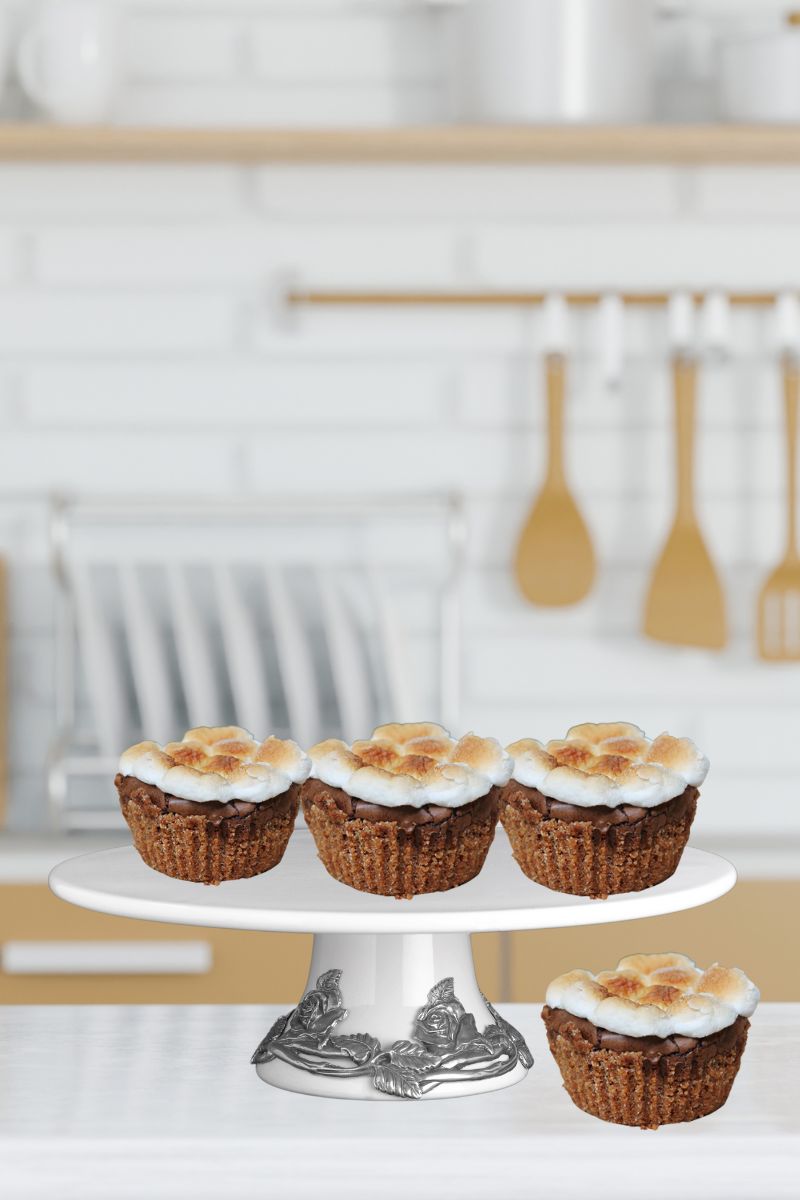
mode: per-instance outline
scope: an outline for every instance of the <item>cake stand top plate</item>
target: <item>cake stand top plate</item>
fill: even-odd
[[[250,879],[228,882],[215,887],[172,879],[147,867],[131,846],[82,855],[58,865],[50,874],[50,886],[57,896],[79,906],[114,915],[171,923],[251,930],[327,933],[429,933],[519,930],[598,924],[667,914],[706,904],[727,893],[737,881],[734,867],[721,857],[689,847],[672,879],[644,891],[595,900],[553,892],[529,880],[513,860],[506,835],[499,830],[482,872],[474,880],[451,891],[424,895],[405,901],[358,892],[331,878],[317,858],[313,840],[306,830],[297,830],[282,861],[274,870]]]

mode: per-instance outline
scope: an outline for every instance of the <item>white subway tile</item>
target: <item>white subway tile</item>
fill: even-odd
[[[211,428],[246,431],[251,428],[309,429],[309,437],[319,436],[322,429],[347,427],[359,429],[439,427],[449,409],[446,373],[440,368],[398,362],[375,365],[337,361],[250,365],[235,361],[204,365],[196,363],[146,363],[133,360],[121,363],[80,365],[66,363],[36,364],[25,371],[25,414],[36,425],[57,428]]]
[[[0,285],[12,283],[17,279],[20,265],[20,257],[18,240],[12,232],[0,232]]]
[[[197,11],[188,11],[185,17],[147,14],[131,15],[125,30],[125,56],[128,78],[138,82],[169,81],[217,82],[233,76],[237,68],[237,49],[242,27],[240,20],[207,15]]]
[[[732,219],[745,222],[779,221],[797,225],[800,209],[800,168],[759,166],[754,167],[716,166],[697,170],[693,179],[694,209],[698,216],[713,219]]]
[[[750,771],[757,767],[763,772],[765,785],[767,779],[784,773],[791,774],[797,770],[797,710],[783,706],[763,704],[757,706],[748,704],[739,709],[735,707],[710,709],[705,720],[705,741],[704,748],[713,761],[723,765],[727,776]],[[780,667],[764,666],[759,670],[779,675],[785,673]]]
[[[270,478],[288,488],[299,487],[307,481],[295,477],[293,464],[294,451],[304,444],[303,459],[309,465],[313,458],[315,479],[322,488],[335,487],[345,476],[351,488],[374,488],[382,482],[386,488],[412,492],[437,487],[461,487],[474,496],[513,490],[525,496],[540,475],[542,460],[541,439],[526,441],[500,433],[454,429],[441,439],[432,438],[421,441],[416,433],[399,433],[392,440],[390,453],[380,432],[365,428],[357,439],[333,434],[323,443],[308,446],[306,434],[286,431],[279,443],[253,440],[252,452],[267,455]],[[571,440],[570,455],[573,477],[581,482],[577,493],[591,489],[613,495],[627,461],[627,448],[615,434],[595,432]],[[668,470],[661,454],[645,454],[637,445],[638,465],[653,492],[666,483]]]
[[[277,489],[299,493],[307,492],[309,480],[313,476],[315,488],[322,491],[415,493],[447,490],[461,486],[488,490],[495,486],[503,471],[503,460],[496,442],[482,434],[451,433],[442,439],[431,437],[421,438],[417,432],[396,432],[389,442],[380,431],[364,429],[356,439],[349,433],[332,433],[314,447],[304,433],[286,432],[280,440],[257,435],[248,442],[246,453],[255,488],[264,492]],[[298,472],[296,464],[302,460],[304,471]]]
[[[668,168],[587,167],[469,166],[457,165],[416,167],[403,165],[300,167],[274,165],[258,170],[258,193],[265,210],[272,214],[340,221],[397,217],[452,221],[476,218],[491,220],[551,218],[602,224],[642,218],[671,217],[676,213],[677,197],[674,172]]]
[[[456,278],[455,235],[436,226],[363,226],[344,230],[303,224],[269,225],[259,222],[239,222],[234,225],[212,226],[197,224],[157,228],[42,229],[35,237],[34,268],[38,279],[44,283],[89,285],[158,283],[189,285],[199,283],[229,284],[262,282],[265,295],[275,273],[295,275],[309,286],[409,285],[412,281],[422,286],[442,286]]]
[[[439,85],[425,83],[405,84],[373,83],[343,87],[338,84],[272,85],[238,82],[234,84],[206,84],[198,86],[165,83],[157,87],[132,83],[126,90],[126,102],[118,118],[121,124],[190,127],[203,126],[214,127],[279,125],[285,127],[382,127],[387,125],[431,121],[441,116],[442,99]]]
[[[784,672],[734,656],[659,645],[636,635],[604,643],[591,636],[555,639],[539,635],[533,628],[529,636],[473,635],[467,663],[467,692],[489,701],[526,704],[545,693],[555,705],[563,705],[577,696],[595,711],[618,712],[633,705],[650,703],[655,689],[662,703],[704,713],[708,705],[752,707],[764,704],[797,706],[800,701],[800,679],[796,672]]]
[[[468,351],[473,354],[514,354],[529,342],[528,324],[523,314],[514,309],[470,310],[376,307],[369,306],[344,309],[340,307],[319,308],[303,307],[295,311],[290,329],[275,320],[266,306],[253,325],[254,348],[271,355],[304,358],[315,356],[352,356],[356,354],[371,358],[378,356],[442,356],[449,360]],[[374,266],[367,278],[357,282],[351,264],[347,286],[355,290],[364,283],[382,286]],[[299,277],[300,287],[315,288],[317,276],[316,271]],[[409,286],[419,286],[420,272],[412,267]]]
[[[654,288],[714,287],[753,290],[788,286],[793,282],[790,265],[800,254],[800,223],[772,226],[737,223],[714,223],[692,222],[658,223],[647,220],[607,225],[600,234],[594,225],[522,224],[484,229],[477,235],[475,250],[476,268],[490,285],[589,290],[615,288],[650,290]]]
[[[543,478],[545,449],[542,435],[527,438],[492,430],[455,429],[439,442],[435,439],[416,447],[413,433],[393,441],[399,461],[384,464],[379,435],[366,427],[357,441],[344,437],[306,448],[305,459],[314,458],[318,482],[333,486],[339,469],[336,459],[348,461],[347,475],[355,485],[367,479],[370,487],[381,470],[402,489],[428,486],[441,480],[454,487],[462,487],[472,495],[514,495],[518,509],[531,501]],[[566,444],[568,475],[591,524],[599,503],[619,506],[620,517],[628,511],[634,497],[642,512],[627,515],[629,537],[639,521],[647,520],[648,531],[656,513],[671,516],[675,470],[670,443],[656,431],[633,430],[626,434],[611,430],[590,430],[572,432]],[[733,513],[745,497],[748,505],[763,498],[779,501],[783,494],[780,441],[770,434],[752,433],[743,438],[720,430],[698,441],[699,509],[705,524],[719,499],[729,501]],[[282,441],[289,446],[297,434],[287,431]],[[413,476],[406,474],[409,463],[414,463]]]
[[[6,291],[0,294],[0,350],[10,355],[46,352],[105,354],[136,351],[195,351],[200,355],[230,347],[235,335],[235,311],[230,299],[213,295],[203,296],[190,292],[138,294],[97,293],[87,297],[86,293],[64,292],[57,294]]]
[[[46,493],[61,489],[82,494],[112,493],[125,495],[194,494],[223,494],[235,490],[239,482],[235,434],[223,437],[218,431],[211,435],[183,432],[151,434],[126,431],[117,435],[96,433],[89,439],[84,431],[52,433],[38,429],[25,433],[6,434],[0,441],[0,497],[4,490],[39,489]]]
[[[29,222],[48,217],[61,222],[127,219],[146,220],[157,218],[163,221],[229,216],[239,211],[242,203],[240,172],[236,167],[207,165],[93,164],[4,164],[0,165],[0,219]]]
[[[246,225],[208,228],[183,224],[179,227],[146,228],[131,226],[114,228],[70,229],[47,229],[35,236],[34,269],[38,280],[46,285],[107,285],[234,283],[256,278],[263,271],[264,243],[271,240],[265,231]]]
[[[746,769],[735,774],[727,773],[727,764],[718,759],[712,762],[712,769],[701,791],[696,817],[692,829],[692,842],[703,840],[707,849],[719,852],[720,838],[740,836],[747,839],[748,844],[757,847],[776,834],[783,841],[800,835],[800,807],[797,803],[797,785],[795,771],[787,771],[782,774],[765,772],[763,762],[756,754]],[[757,811],[757,833],[754,829],[754,811]]]
[[[279,443],[265,444],[256,437],[252,449],[275,464],[269,475],[289,488],[301,485],[305,480],[292,478],[294,450],[304,443],[303,459],[308,465],[313,461],[316,481],[322,488],[335,487],[344,476],[352,488],[374,488],[382,479],[386,487],[404,491],[426,490],[437,486],[462,488],[472,496],[516,493],[523,504],[532,494],[543,468],[543,439],[524,439],[493,431],[453,429],[440,438],[420,439],[416,432],[399,433],[392,440],[390,454],[380,431],[364,428],[356,440],[349,433],[338,436],[334,433],[318,444],[309,444],[306,432],[286,430]],[[655,438],[651,446],[629,446],[613,432],[591,431],[569,441],[569,462],[577,494],[617,496],[619,479],[632,469],[631,458],[641,479],[636,492],[659,496],[672,475]],[[287,456],[281,462],[282,446]]]
[[[410,6],[407,11],[381,12],[337,13],[274,18],[256,24],[251,38],[256,73],[269,81],[333,81],[348,85],[363,81],[407,80],[414,81],[434,79],[441,71],[436,15],[430,10]]]

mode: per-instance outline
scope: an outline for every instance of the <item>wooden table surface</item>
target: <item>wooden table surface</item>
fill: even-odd
[[[800,1005],[764,1005],[756,1012],[743,1065],[726,1107],[706,1119],[653,1132],[606,1125],[576,1110],[562,1088],[535,1006],[503,1006],[506,1014],[528,1038],[536,1063],[523,1083],[495,1094],[440,1102],[346,1103],[280,1092],[260,1083],[247,1059],[280,1010],[256,1006],[0,1007],[0,1192],[5,1200],[138,1200],[261,1197],[326,1200],[430,1200],[572,1200],[628,1200],[796,1200],[800,1193]]]

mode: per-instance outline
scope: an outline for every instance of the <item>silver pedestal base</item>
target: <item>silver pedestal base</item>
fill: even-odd
[[[260,1077],[274,1086],[301,1093],[338,1098],[382,1100],[437,1099],[491,1092],[520,1082],[533,1062],[522,1038],[483,997],[475,978],[469,934],[316,934],[308,983],[298,1007],[278,1019],[252,1057]]]

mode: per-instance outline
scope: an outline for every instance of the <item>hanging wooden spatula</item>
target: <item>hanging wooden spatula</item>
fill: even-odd
[[[787,543],[784,558],[768,577],[761,590],[758,603],[758,647],[761,658],[770,661],[800,661],[800,554],[798,550],[796,522],[796,463],[798,423],[798,397],[800,393],[800,369],[794,356],[786,354],[783,360],[783,373],[786,422],[787,456]]]
[[[705,544],[697,519],[694,502],[694,430],[697,366],[693,356],[678,352],[673,358],[676,421],[678,499],[674,523],[652,577],[645,610],[644,631],[650,637],[668,643],[717,649],[724,646],[727,634],[724,597],[721,584]]]
[[[546,356],[546,382],[549,430],[549,458],[546,479],[523,528],[516,552],[515,571],[518,584],[525,597],[534,604],[549,606],[571,605],[583,599],[590,589],[595,575],[595,558],[588,530],[568,487],[563,462],[563,415],[565,384],[565,357],[559,353]]]

